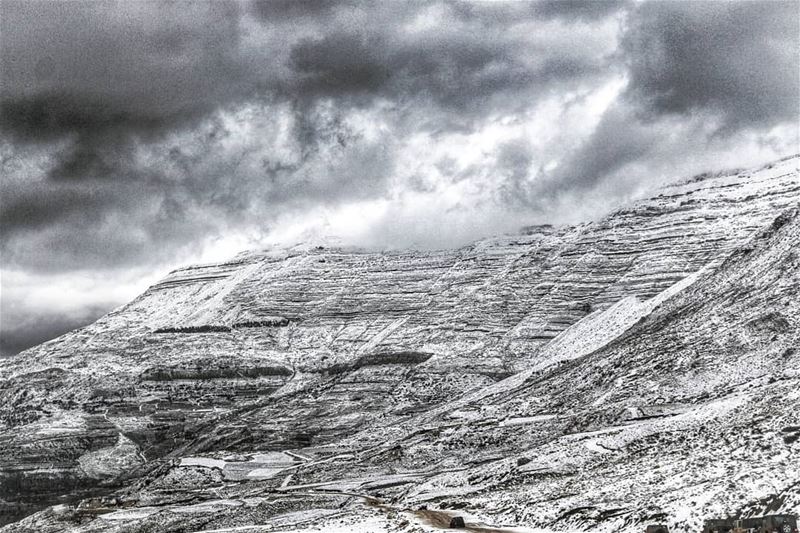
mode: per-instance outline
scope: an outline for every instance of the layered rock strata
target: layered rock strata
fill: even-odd
[[[244,254],[226,263],[185,268],[174,272],[133,301],[95,323],[0,363],[0,495],[7,522],[45,505],[105,494],[135,480],[148,505],[175,503],[153,488],[178,476],[177,494],[223,482],[274,488],[271,476],[247,474],[270,471],[253,454],[291,452],[304,457],[295,477],[313,484],[343,477],[338,464],[367,476],[379,494],[389,472],[428,483],[414,493],[391,493],[407,502],[435,501],[454,506],[454,495],[464,494],[474,508],[505,521],[586,525],[610,522],[574,508],[608,509],[582,494],[595,485],[575,472],[594,472],[603,449],[618,445],[622,452],[597,479],[629,475],[630,446],[640,446],[671,430],[609,429],[657,411],[690,419],[676,431],[678,441],[723,417],[719,432],[734,440],[738,428],[726,422],[739,406],[721,392],[767,375],[760,405],[747,396],[755,428],[771,406],[778,419],[792,397],[790,384],[780,398],[771,398],[790,378],[775,378],[793,364],[797,312],[787,303],[796,265],[788,258],[796,233],[794,221],[764,238],[753,236],[800,201],[799,158],[791,158],[760,169],[687,180],[594,222],[574,227],[536,227],[520,235],[489,239],[459,250],[388,252],[303,247]],[[539,491],[553,498],[571,482],[587,487],[558,508],[542,504],[536,513],[521,515],[514,509],[528,509],[518,496]],[[631,523],[645,518],[642,508],[673,509],[653,491],[643,491],[651,500],[613,489],[633,502],[622,515]],[[237,465],[239,479],[225,478],[225,469],[171,464],[195,456]],[[577,436],[590,430],[626,435],[616,444]],[[440,485],[459,487],[459,483],[495,492],[489,499],[479,490],[439,490]],[[451,480],[436,477],[437,472],[470,471]],[[781,428],[792,440],[792,421],[780,419]],[[729,288],[738,271],[752,276]],[[790,458],[796,449],[789,442],[781,453]],[[794,472],[782,467],[780,475],[797,480]],[[309,508],[297,498],[287,508]],[[690,464],[675,457],[675,471]],[[742,256],[749,247],[760,262]],[[539,461],[519,452],[534,449]]]

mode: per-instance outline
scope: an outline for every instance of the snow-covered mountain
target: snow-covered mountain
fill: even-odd
[[[521,234],[484,240],[466,248],[434,252],[376,252],[323,248],[276,250],[244,254],[229,262],[177,270],[132,302],[91,325],[0,362],[0,507],[9,521],[59,503],[7,527],[9,531],[196,531],[263,525],[280,530],[308,528],[420,531],[456,512],[477,523],[556,530],[637,531],[652,521],[666,522],[676,530],[696,530],[704,518],[778,510],[800,512],[800,365],[798,339],[800,275],[800,156],[758,169],[685,180],[594,222],[574,227],[534,227]]]

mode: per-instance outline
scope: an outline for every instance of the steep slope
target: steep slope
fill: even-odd
[[[455,447],[459,456],[500,455],[506,458],[470,469],[460,477],[437,476],[406,494],[411,501],[463,500],[501,521],[603,531],[638,530],[649,521],[667,521],[675,530],[698,530],[703,518],[774,511],[799,512],[797,493],[800,486],[800,361],[797,350],[800,345],[800,220],[796,209],[781,215],[749,244],[736,251],[724,264],[664,301],[645,318],[602,349],[509,387],[472,405],[485,416],[506,417],[506,421],[521,420],[524,425],[464,427],[425,444],[424,448]],[[490,441],[489,450],[474,443]]]
[[[467,523],[540,527],[569,531],[641,531],[648,522],[666,522],[676,531],[697,531],[703,518],[800,511],[800,361],[798,357],[800,301],[800,216],[796,208],[778,216],[772,224],[721,264],[653,298],[638,321],[616,322],[615,335],[595,350],[542,371],[526,371],[381,431],[363,431],[330,447],[306,447],[292,460],[273,456],[215,454],[181,459],[128,490],[101,517],[84,525],[80,531],[205,530],[233,531],[250,523],[270,527],[314,525],[328,531],[336,527],[370,530],[421,531],[424,525],[453,514],[470,517]],[[75,523],[91,513],[86,507],[83,515],[62,510],[34,515],[20,526],[48,529]],[[573,327],[585,336],[592,327],[605,328],[619,309],[600,320],[596,315]],[[242,472],[249,472],[250,483],[231,483]],[[366,504],[351,496],[361,494]]]
[[[710,271],[780,211],[800,201],[798,157],[755,171],[701,179],[663,189],[659,195],[613,213],[599,222],[572,228],[537,228],[524,235],[490,239],[456,251],[374,253],[333,249],[294,249],[241,255],[229,263],[179,269],[128,305],[93,324],[0,363],[0,491],[11,518],[64,496],[84,497],[155,469],[194,454],[245,454],[224,463],[254,482],[265,475],[247,476],[254,471],[273,472],[286,467],[253,459],[252,453],[300,450],[312,462],[359,450],[404,433],[409,424],[439,423],[443,412],[469,420],[475,414],[440,407],[465,391],[481,390],[516,371],[529,368],[537,372],[509,378],[523,384],[518,392],[507,392],[508,382],[501,382],[503,402],[483,406],[483,417],[513,413],[527,433],[510,441],[503,454],[524,442],[529,447],[565,428],[598,428],[619,417],[620,406],[637,387],[662,387],[648,362],[619,364],[635,373],[623,373],[613,366],[597,367],[603,380],[577,370],[617,336],[606,331],[628,331],[643,315],[654,321],[661,301],[641,304],[703,268]],[[427,457],[444,468],[464,468],[457,453],[437,457],[426,433],[413,450],[417,461]],[[455,441],[440,445],[486,461],[486,454]],[[676,390],[658,388],[662,404],[686,401]],[[598,404],[565,420],[560,413],[586,403]],[[662,347],[670,357],[681,352],[681,340]],[[552,374],[577,381],[535,381]],[[772,327],[755,321],[748,331]],[[491,424],[488,440],[501,439]],[[630,352],[631,361],[640,361],[640,352]],[[382,465],[384,453],[372,460]]]

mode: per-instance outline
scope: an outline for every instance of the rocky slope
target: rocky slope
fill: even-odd
[[[793,209],[800,201],[799,157],[756,170],[698,178],[661,189],[657,195],[578,227],[541,227],[451,251],[374,253],[355,250],[303,248],[244,254],[228,263],[179,269],[131,303],[93,324],[0,363],[0,495],[7,522],[44,506],[87,498],[79,510],[56,506],[8,527],[12,530],[197,530],[258,524],[296,528],[308,523],[410,530],[437,521],[431,513],[464,508],[490,522],[563,529],[622,530],[659,517],[688,528],[710,513],[738,513],[765,506],[798,511],[797,316],[798,223]]]

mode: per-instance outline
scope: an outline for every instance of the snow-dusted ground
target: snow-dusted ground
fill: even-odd
[[[464,516],[475,530],[634,532],[653,522],[667,522],[674,531],[697,531],[704,518],[800,510],[800,323],[800,242],[798,157],[758,170],[688,182],[663,189],[660,195],[618,210],[601,221],[572,228],[541,228],[528,234],[490,239],[457,251],[376,253],[312,248],[242,254],[230,262],[178,270],[131,303],[94,324],[0,364],[0,511],[26,512],[64,501],[7,527],[7,531],[426,531],[436,527],[424,517]]]

